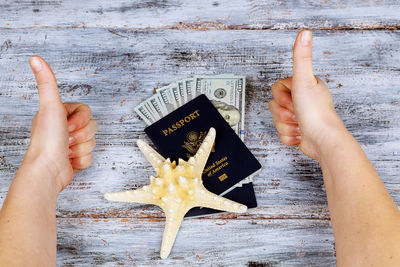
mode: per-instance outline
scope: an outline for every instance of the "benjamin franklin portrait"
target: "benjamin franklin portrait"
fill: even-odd
[[[234,126],[239,123],[240,119],[241,119],[241,115],[238,109],[235,107],[231,105],[219,101],[211,100],[212,104],[216,107],[218,111],[222,116],[228,123],[231,127]]]

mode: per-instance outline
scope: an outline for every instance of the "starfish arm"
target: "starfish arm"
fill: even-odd
[[[115,192],[105,193],[104,196],[107,200],[111,201],[126,202],[130,202],[148,204],[158,204],[158,202],[154,199],[152,194],[143,188],[139,189],[119,192]]]
[[[142,140],[138,140],[137,143],[137,144],[139,148],[156,171],[158,170],[158,169],[162,164],[165,160],[165,158],[163,157],[155,150]]]
[[[187,209],[176,209],[176,211],[170,211],[166,210],[165,212],[166,216],[166,222],[163,236],[160,254],[160,258],[164,259],[168,257],[174,244],[176,237],[177,233],[179,229],[185,214],[187,211]]]
[[[202,191],[204,192],[202,197],[197,199],[196,200],[194,204],[197,206],[205,207],[223,211],[232,212],[242,213],[246,211],[247,211],[247,206],[217,195],[210,192],[206,190]]]
[[[215,140],[216,134],[216,129],[211,127],[201,146],[200,147],[194,157],[195,161],[195,167],[194,171],[197,176],[201,177],[202,173],[207,161],[212,148]]]

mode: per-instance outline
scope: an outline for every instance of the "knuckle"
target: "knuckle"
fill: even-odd
[[[281,124],[282,124],[280,121],[276,120],[273,122],[275,127],[280,134],[282,132],[282,128]]]
[[[295,130],[294,130],[293,126],[290,125],[286,123],[278,123],[277,125],[277,129],[282,135],[287,136],[291,136],[295,134]]]
[[[94,155],[90,154],[84,158],[84,161],[82,165],[85,167],[83,168],[86,168],[90,166],[93,160],[93,156]]]
[[[80,143],[85,141],[89,139],[88,137],[88,133],[84,130],[82,130],[78,132],[75,136],[75,138],[76,138],[79,143],[80,141]]]
[[[88,154],[88,155],[78,158],[75,163],[75,167],[80,168],[78,169],[83,169],[89,167],[93,160],[93,158],[92,154]]]
[[[273,117],[272,122],[276,129],[276,124],[278,123],[278,119],[277,121],[276,117]]]
[[[79,159],[76,159],[74,163],[76,163],[74,165],[80,169],[83,165],[83,163],[84,163],[82,158],[77,158]]]
[[[271,89],[272,95],[275,95],[276,91],[280,81],[276,82],[271,86]]]
[[[89,110],[91,110],[89,106],[87,104],[81,103],[80,102],[81,108]]]
[[[54,83],[47,80],[43,80],[45,81],[41,81],[37,83],[37,85],[38,89],[42,89],[47,88],[53,85],[53,84]]]
[[[279,112],[280,108],[280,106],[275,99],[272,99],[269,104],[270,111],[273,113],[275,113]]]
[[[286,123],[283,123],[281,127],[283,128],[281,130],[284,135],[291,136],[295,134],[295,128],[292,126]]]
[[[268,106],[271,113],[273,109],[273,101],[275,100],[271,100],[268,104]]]
[[[84,169],[85,167],[81,161],[77,161],[79,162],[75,162],[74,167],[76,169]]]
[[[76,154],[78,155],[82,155],[85,151],[85,144],[79,144],[78,146],[77,144],[77,149]]]
[[[300,59],[305,62],[312,62],[312,56],[310,55],[302,55]]]
[[[84,128],[81,133],[82,139],[82,141],[88,141],[90,138],[90,132],[85,128]]]
[[[90,139],[88,142],[84,143],[84,145],[82,147],[82,154],[87,154],[87,153],[92,151],[94,149],[95,145],[94,139]]]
[[[91,118],[93,114],[92,115],[92,110],[91,109],[88,105],[84,104],[83,105],[84,109],[86,109],[90,118]]]
[[[287,146],[292,146],[293,144],[290,138],[288,137],[287,136],[285,143],[283,143]]]
[[[84,143],[78,144],[74,146],[71,148],[73,152],[73,156],[79,156],[84,155],[92,151],[94,148],[96,144],[94,138],[93,138],[88,141]]]
[[[88,125],[82,129],[79,133],[80,140],[84,141],[88,141],[94,137],[98,130],[98,127],[96,122],[93,120],[89,121]]]
[[[284,109],[283,109],[281,113],[280,111],[280,120],[284,122],[295,122],[293,118],[293,114],[294,115],[291,111]]]
[[[288,121],[290,116],[289,116],[288,112],[280,111],[282,112],[278,112],[277,115],[280,121]]]
[[[90,122],[93,126],[94,133],[95,132],[99,131],[98,130],[98,122],[97,124],[96,120],[91,119]]]
[[[96,145],[96,141],[94,137],[93,139],[92,137],[90,147],[91,149],[89,150],[93,150],[94,149]]]
[[[76,111],[79,112],[80,112],[84,114],[86,113],[89,118],[92,117],[92,113],[91,108],[87,105],[83,103],[77,103]]]
[[[287,135],[288,133],[288,128],[286,124],[284,123],[279,123],[278,126],[278,131],[283,135]]]
[[[279,138],[282,143],[286,145],[290,145],[289,144],[287,137],[283,135],[279,135]]]

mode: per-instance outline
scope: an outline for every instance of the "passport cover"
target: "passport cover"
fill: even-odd
[[[224,192],[239,182],[260,169],[261,165],[205,95],[203,94],[190,101],[146,128],[145,131],[156,147],[159,153],[166,158],[170,157],[171,161],[181,158],[185,160],[194,155],[211,127],[216,128],[216,137],[214,147],[210,155],[203,172],[202,178],[204,186],[210,191],[218,195]],[[253,186],[237,187],[223,197],[236,196],[243,194],[250,194],[250,198],[254,197],[254,201],[249,201],[252,207],[256,207]],[[194,208],[201,210],[211,210],[203,208]],[[229,198],[232,200],[240,202],[239,200]]]

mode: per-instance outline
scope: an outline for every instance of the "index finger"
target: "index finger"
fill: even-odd
[[[86,105],[82,103],[64,103],[65,108],[67,112],[68,120],[68,131],[71,132],[82,128],[86,126],[91,118],[92,116],[92,112],[89,106]]]
[[[271,86],[271,88],[272,94],[277,103],[282,106],[293,112],[293,104],[291,92],[292,82],[292,78],[288,78],[280,80]]]

